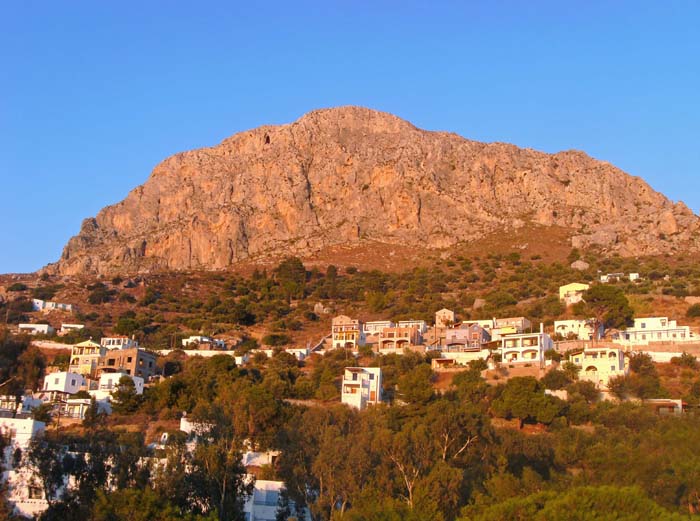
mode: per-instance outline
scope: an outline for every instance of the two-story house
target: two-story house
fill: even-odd
[[[445,334],[445,346],[442,352],[455,352],[480,350],[486,344],[491,341],[491,334],[477,323],[467,324],[463,324],[459,327],[447,330]]]
[[[140,346],[136,340],[126,336],[116,336],[114,337],[103,337],[100,342],[102,346],[103,346],[110,350],[117,349],[126,349],[137,348]]]
[[[579,375],[579,380],[590,381],[602,390],[606,390],[610,379],[614,377],[627,375],[629,371],[629,364],[622,349],[603,347],[596,348],[587,348],[570,354],[570,360],[575,364],[581,368]]]
[[[543,325],[540,325],[540,332],[536,333],[530,333],[510,334],[501,338],[501,346],[500,350],[501,358],[503,363],[514,364],[529,363],[540,367],[544,367],[545,361],[544,353],[553,348],[553,342],[550,336],[543,331]]]
[[[695,341],[696,337],[690,330],[689,326],[679,326],[675,320],[670,320],[666,317],[647,317],[645,318],[635,318],[633,326],[625,330],[613,334],[612,341],[616,343],[628,346],[641,345],[646,345],[657,342],[678,343],[691,341]]]
[[[414,327],[389,327],[383,329],[376,335],[377,341],[377,348],[379,351],[404,349],[422,344],[422,336],[419,330]]]
[[[601,338],[605,328],[600,324],[598,334],[594,336],[594,319],[572,319],[570,320],[559,320],[554,322],[554,333],[559,335],[565,339],[592,340],[596,340]]]
[[[363,410],[369,405],[374,405],[382,402],[382,372],[381,368],[366,367],[347,367],[344,372],[341,389],[341,402],[358,409]]]

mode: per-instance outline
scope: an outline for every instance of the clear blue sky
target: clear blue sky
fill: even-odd
[[[612,163],[645,180],[672,199],[685,201],[697,214],[700,204],[699,174],[700,151],[700,3],[694,1],[466,2],[356,1],[235,2],[21,1],[0,5],[0,219],[2,223],[0,273],[32,271],[58,258],[67,239],[78,232],[82,219],[123,198],[135,186],[144,182],[157,162],[178,151],[212,145],[237,132],[264,124],[287,123],[314,108],[355,104],[395,113],[422,128],[454,131],[473,140],[509,142],[550,152],[575,148]]]

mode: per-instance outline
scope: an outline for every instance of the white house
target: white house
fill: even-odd
[[[61,415],[65,417],[83,420],[87,411],[88,411],[91,406],[91,399],[85,398],[70,398],[64,401],[66,402],[61,404]],[[96,398],[97,407],[99,412],[107,414],[111,414],[112,410],[110,401],[106,398]]]
[[[367,367],[347,367],[344,372],[341,390],[341,402],[361,410],[365,409],[368,404],[374,405],[382,402],[382,372],[381,368]]]
[[[17,447],[24,452],[29,448],[31,441],[43,435],[45,424],[30,418],[0,418],[0,435],[9,436],[9,443],[5,450],[3,465],[5,470],[0,477],[7,485],[7,499],[12,506],[16,514],[31,518],[37,517],[48,508],[48,503],[44,497],[43,491],[37,481],[34,469],[22,464],[17,468],[13,468],[13,455]]]
[[[139,346],[138,342],[134,339],[130,338],[126,336],[117,336],[115,337],[103,337],[100,342],[100,344],[110,350],[115,349],[125,349],[138,348]]]
[[[279,509],[281,504],[280,499],[282,493],[285,487],[283,481],[259,480],[255,480],[253,493],[248,498],[244,506],[244,513],[246,521],[276,521]],[[304,513],[293,518],[301,521],[311,521],[311,517],[308,509],[304,509]],[[293,502],[289,507],[293,509]]]
[[[23,333],[33,335],[41,334],[48,335],[55,333],[55,329],[47,324],[19,324],[18,327],[20,333]]]
[[[62,324],[60,329],[59,331],[59,335],[65,335],[72,331],[78,331],[84,329],[85,326],[82,324]]]
[[[634,282],[640,279],[640,277],[639,273],[629,273],[628,277],[631,282]]]
[[[514,364],[527,363],[536,365],[543,368],[545,363],[544,353],[553,348],[553,342],[550,336],[543,332],[543,327],[541,324],[539,333],[532,333],[510,334],[502,337],[500,350],[501,358],[503,363]]]
[[[184,432],[189,435],[200,436],[205,434],[210,431],[213,426],[214,425],[201,422],[189,420],[185,411],[182,416],[180,420],[180,431]]]
[[[629,365],[623,350],[615,348],[600,347],[598,348],[586,348],[581,351],[575,352],[570,355],[571,361],[581,368],[579,375],[579,380],[590,381],[602,390],[606,390],[610,379],[614,377],[627,375],[629,371]]]
[[[210,345],[212,349],[222,350],[226,349],[226,344],[224,340],[211,338],[213,337],[199,335],[194,335],[182,340],[182,344],[183,348],[192,347],[196,349],[201,349],[200,345],[205,344]]]
[[[659,342],[678,343],[696,341],[696,337],[690,330],[689,326],[678,326],[676,320],[670,320],[666,317],[647,317],[645,318],[635,318],[633,327],[627,329],[614,334],[612,338],[613,342],[627,346],[642,345]]]
[[[71,312],[75,309],[72,304],[68,304],[46,301],[39,299],[32,299],[32,306],[34,311],[46,311],[46,312],[55,310]]]
[[[310,354],[308,348],[286,348],[282,350],[278,349],[256,349],[250,352],[254,353],[259,352],[265,353],[268,358],[272,358],[276,353],[280,352],[284,352],[290,354],[295,357],[299,361],[303,361]],[[238,361],[239,357],[236,357],[236,364],[239,365]]]
[[[383,329],[388,328],[394,327],[394,322],[387,320],[382,320],[378,321],[369,321],[363,323],[363,329],[364,333],[368,335],[380,333]]]
[[[417,320],[409,319],[411,320],[398,321],[396,325],[397,327],[406,328],[417,328],[421,334],[427,333],[427,323],[423,320]]]
[[[495,318],[491,319],[487,319],[467,320],[460,321],[462,326],[470,326],[475,324],[481,327],[490,332],[495,326]]]
[[[77,373],[69,372],[62,372],[49,373],[44,378],[44,383],[42,388],[42,392],[68,394],[74,394],[78,392],[85,383],[83,376]]]
[[[554,322],[554,333],[562,336],[563,338],[568,339],[574,338],[580,340],[594,340],[594,328],[592,319],[573,319],[569,320],[559,320]],[[601,324],[597,337],[602,337],[603,327]]]
[[[621,272],[616,272],[618,273],[612,273],[601,275],[599,279],[601,283],[606,283],[623,279],[625,276],[625,274]]]
[[[45,423],[29,418],[0,418],[0,435],[9,440],[11,446],[24,450],[28,448],[31,441],[45,430]]]
[[[492,341],[500,341],[504,336],[508,335],[524,333],[532,328],[531,322],[526,317],[508,317],[504,318],[493,318],[493,325],[489,331]]]
[[[144,379],[138,376],[130,375],[120,372],[102,372],[99,378],[97,389],[89,391],[92,396],[94,391],[100,391],[110,395],[118,388],[120,379],[124,376],[128,376],[133,381],[136,394],[140,395],[143,394],[144,388]],[[102,397],[102,395],[95,395],[96,398]]]

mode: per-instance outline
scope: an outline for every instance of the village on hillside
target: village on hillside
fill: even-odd
[[[176,378],[186,360],[200,360],[205,364],[223,365],[256,374],[270,364],[281,365],[296,373],[294,387],[279,394],[281,401],[301,407],[322,408],[345,405],[349,410],[362,411],[379,406],[401,407],[413,401],[408,385],[417,385],[416,393],[449,394],[463,374],[477,374],[488,384],[499,388],[508,382],[530,378],[539,383],[541,395],[567,402],[567,381],[587,384],[589,400],[614,402],[641,401],[629,383],[636,363],[669,363],[696,364],[696,353],[700,352],[700,334],[695,326],[679,324],[677,318],[646,313],[632,316],[629,308],[619,308],[620,282],[636,286],[645,280],[637,273],[615,272],[560,285],[557,292],[560,318],[545,321],[523,316],[498,315],[497,306],[491,318],[465,318],[450,308],[433,309],[432,318],[393,320],[341,312],[343,307],[318,301],[306,314],[317,336],[303,345],[284,339],[281,333],[262,335],[259,343],[242,336],[211,334],[204,330],[174,337],[158,349],[144,346],[135,334],[124,334],[124,324],[137,323],[137,314],[124,311],[110,332],[92,338],[93,327],[78,319],[97,315],[81,313],[81,303],[32,298],[24,314],[15,313],[16,324],[8,326],[7,333],[23,339],[49,361],[35,387],[9,393],[15,375],[0,384],[0,432],[7,437],[4,478],[9,502],[17,514],[32,517],[47,511],[54,499],[70,493],[79,485],[69,474],[53,491],[45,488],[33,452],[47,432],[71,432],[114,416],[116,428],[159,388]],[[274,471],[286,454],[269,442],[261,443],[254,435],[243,440],[240,451],[249,493],[243,507],[248,519],[262,521],[276,520],[281,502],[303,519],[312,519],[312,510],[296,505],[288,493],[288,483]],[[191,406],[184,405],[164,424],[151,432],[142,462],[155,474],[167,468],[173,440],[183,438],[191,458],[215,425],[191,413]],[[696,404],[685,401],[683,395],[655,394],[653,387],[644,393],[641,402],[656,414],[678,416],[694,412]],[[420,380],[408,382],[397,370],[405,357],[408,369],[422,360],[428,390]],[[99,304],[115,300],[117,291],[104,284],[92,284],[88,297]],[[146,304],[156,292],[119,279],[118,284],[130,291],[138,290]],[[41,285],[34,289],[15,283],[21,294],[41,294]],[[130,305],[136,300],[126,291],[118,301]],[[90,457],[75,446],[71,457]],[[512,418],[522,429],[525,420]],[[241,312],[236,320],[248,320]]]

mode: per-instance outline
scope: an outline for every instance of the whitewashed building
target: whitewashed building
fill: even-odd
[[[85,325],[83,324],[62,324],[60,329],[59,331],[59,335],[65,335],[73,331],[78,331],[84,329]]]
[[[186,349],[190,348],[195,349],[202,349],[201,346],[206,345],[210,346],[211,349],[220,350],[226,349],[226,345],[225,341],[220,339],[216,339],[212,337],[201,335],[193,335],[185,339],[182,339],[182,346]]]
[[[32,299],[32,306],[34,311],[52,311],[56,310],[60,311],[73,312],[75,307],[71,304],[60,303],[56,302],[46,301],[39,299]]]
[[[397,321],[396,327],[407,328],[417,328],[420,333],[423,334],[427,332],[427,323],[423,320],[417,320],[411,319],[409,320]]]
[[[25,450],[29,447],[30,441],[44,432],[45,426],[43,422],[35,420],[31,418],[0,418],[0,435],[9,441],[9,445],[14,448],[18,448]]]
[[[56,332],[53,327],[48,324],[19,324],[18,327],[20,333],[35,335],[41,334],[46,335],[51,335]]]
[[[347,367],[344,372],[341,390],[341,402],[361,410],[365,409],[369,405],[376,405],[382,401],[382,372],[381,368],[366,367]]]
[[[644,318],[634,318],[634,326],[613,334],[612,341],[621,345],[630,346],[648,345],[648,344],[661,342],[668,343],[680,343],[693,341],[697,340],[696,336],[691,332],[689,326],[679,326],[675,320],[670,320],[666,317],[648,317]]]
[[[545,364],[545,359],[544,355],[546,351],[553,349],[553,342],[550,336],[543,332],[543,327],[541,324],[539,333],[534,333],[510,334],[501,338],[501,346],[500,351],[502,362],[509,364],[532,364],[543,368]]]
[[[41,390],[45,393],[58,394],[62,394],[64,395],[77,393],[86,383],[82,375],[72,372],[63,371],[61,372],[50,373],[45,376],[43,385]]]
[[[248,498],[244,506],[244,514],[246,521],[276,521],[281,504],[281,497],[285,487],[283,481],[261,480],[255,480],[253,493]],[[293,503],[290,504],[292,518],[301,521],[311,521],[311,516],[307,508],[303,513],[299,515],[293,511],[294,507]]]
[[[380,320],[378,321],[369,321],[363,323],[363,330],[366,335],[373,335],[379,333],[384,329],[394,327],[394,322],[387,320]]]
[[[139,346],[138,342],[134,339],[130,338],[126,336],[117,336],[115,337],[103,337],[100,342],[101,345],[109,350],[116,349],[127,349],[138,348]]]
[[[594,336],[594,323],[593,319],[572,319],[570,320],[559,320],[554,322],[554,333],[560,335],[565,339],[592,340],[599,339],[602,335],[603,331],[603,327],[601,326],[596,339]]]

